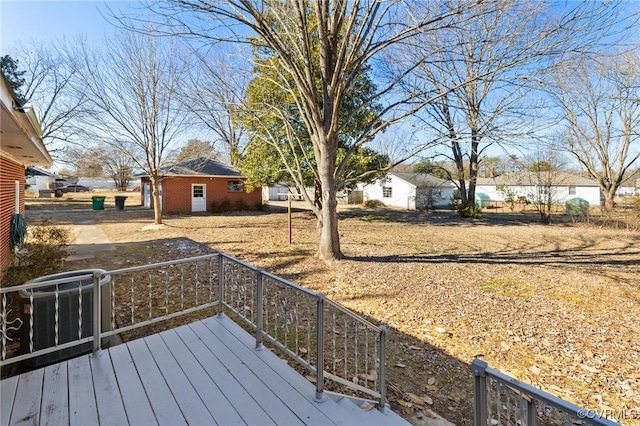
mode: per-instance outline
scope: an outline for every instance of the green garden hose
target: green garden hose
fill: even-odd
[[[11,228],[10,232],[11,244],[12,249],[19,245],[23,244],[26,238],[27,234],[27,223],[24,217],[20,213],[16,213],[11,216]]]

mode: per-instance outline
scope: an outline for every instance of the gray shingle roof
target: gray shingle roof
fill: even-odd
[[[494,178],[477,178],[477,184],[482,185],[535,185],[535,182],[538,182],[538,176],[534,173],[527,172],[525,173],[508,173],[499,175]],[[569,185],[576,186],[593,186],[597,187],[600,185],[594,180],[590,179],[574,174],[563,172],[554,172],[552,180],[554,186],[565,186]]]
[[[241,174],[239,170],[231,166],[215,160],[203,157],[199,157],[179,163],[161,168],[161,175],[166,176],[218,176],[241,177]],[[149,175],[145,172],[133,175],[136,177],[145,177]]]
[[[436,177],[432,175],[423,173],[405,173],[391,172],[390,174],[397,176],[397,177],[418,187],[444,188],[456,186],[452,182],[442,179]]]

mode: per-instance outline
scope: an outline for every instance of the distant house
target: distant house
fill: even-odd
[[[480,194],[486,194],[491,201],[504,202],[508,194],[512,194],[515,198],[530,201],[539,193],[537,184],[540,180],[536,174],[527,172],[528,173],[516,173],[504,174],[491,178],[478,178],[476,192]],[[556,171],[550,181],[549,189],[552,194],[553,203],[561,204],[571,199],[580,198],[588,201],[591,206],[599,206],[602,199],[600,188],[598,182],[578,175]]]
[[[200,157],[165,167],[161,170],[162,178],[160,185],[160,195],[161,211],[168,213],[202,212],[210,210],[212,203],[220,203],[226,200],[232,204],[244,203],[249,206],[254,206],[262,203],[262,191],[258,189],[247,193],[244,184],[245,180],[237,169],[215,160]],[[153,208],[153,199],[151,193],[151,181],[147,175],[138,175],[141,179],[141,200],[143,205],[148,208]]]
[[[41,138],[41,129],[34,112],[31,108],[23,108],[18,102],[15,95],[4,78],[0,76],[0,277],[4,274],[12,262],[11,247],[11,220],[14,213],[24,214],[25,170],[26,165],[37,165],[47,167],[52,166],[52,160]]]
[[[637,195],[640,195],[640,168],[634,172],[626,175],[624,180],[621,184],[616,193],[617,196],[625,197]]]
[[[452,182],[438,178],[429,174],[389,172],[386,177],[369,184],[358,186],[363,193],[364,200],[380,200],[386,205],[412,210],[423,210],[429,208],[446,208],[450,206],[455,190],[455,186]]]
[[[41,190],[49,190],[54,188],[54,182],[56,181],[54,173],[43,170],[36,167],[27,167],[25,171],[26,184],[28,185],[28,189],[33,192],[38,192]]]

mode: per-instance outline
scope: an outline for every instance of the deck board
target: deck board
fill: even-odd
[[[184,417],[188,424],[193,425],[200,425],[213,424],[214,420],[207,408],[185,374],[167,346],[160,336],[157,334],[147,337],[145,340],[150,351],[163,376],[182,412]]]
[[[210,349],[215,350],[215,354],[225,366],[262,407],[269,407],[265,410],[269,418],[276,424],[281,425],[300,424],[301,420],[295,416],[293,412],[275,395],[271,391],[269,387],[263,382],[230,350],[203,323],[200,322],[189,325]]]
[[[245,422],[209,375],[193,354],[180,338],[177,330],[173,330],[162,334],[162,339],[170,350],[175,358],[180,361],[180,367],[212,415],[216,423],[220,425],[245,425]]]
[[[159,424],[168,426],[175,425],[186,424],[179,407],[155,362],[151,362],[153,359],[144,339],[139,339],[128,343],[129,350],[144,388]]]
[[[266,425],[275,425],[260,405],[253,397],[211,351],[189,326],[180,331],[179,336],[192,353],[200,360],[207,360],[201,364],[208,375],[234,407],[242,407],[237,411],[246,424],[255,425],[263,424]]]
[[[84,355],[67,361],[68,377],[69,411],[70,425],[76,425],[81,426],[91,424],[98,424],[97,408],[93,386],[93,380],[88,355]]]
[[[28,425],[39,424],[39,419],[42,390],[42,382],[44,374],[44,369],[39,369],[24,374],[19,377],[14,402],[14,407],[12,411],[10,425]]]
[[[19,376],[12,376],[0,382],[0,425],[8,425],[11,415],[12,409],[14,402]]]
[[[128,423],[123,403],[121,394],[119,390],[110,355],[108,351],[101,351],[95,356],[89,357],[90,364],[93,378],[98,415],[100,424],[107,424],[116,426],[121,425],[127,425]]]
[[[272,363],[266,362],[258,355],[262,352],[270,352],[265,350],[256,351],[251,349],[255,346],[255,341],[251,339],[251,346],[247,347],[235,336],[238,331],[243,330],[239,327],[232,332],[224,326],[234,324],[230,319],[223,319],[203,320],[202,323],[215,333],[218,338],[223,339],[225,343],[240,359],[250,370],[259,375],[264,382],[268,383],[273,393],[283,401],[287,401],[289,406],[295,407],[295,412],[298,417],[312,424],[353,424],[355,419],[338,407],[331,404],[318,403],[314,401],[315,393],[315,386],[303,379],[307,385],[301,388],[292,385],[286,378],[285,372],[300,376],[275,355]],[[282,367],[279,372],[274,369],[275,365]],[[331,407],[335,408],[334,412],[335,416],[331,415]],[[300,389],[305,389],[304,395],[300,393]],[[329,419],[333,416],[334,420]]]
[[[94,355],[85,355],[1,381],[0,426],[28,424],[85,425],[155,425],[205,424],[232,425],[310,425],[375,424],[353,411],[346,410],[330,398],[322,403],[314,402],[315,387],[267,349],[256,351],[252,337],[228,318],[216,316],[101,351]]]
[[[349,425],[357,423],[357,419],[333,404],[318,404],[314,402],[315,392],[315,386],[293,369],[282,359],[269,350],[252,351],[250,352],[262,360],[265,364],[285,380],[307,400],[314,403],[314,407],[319,410],[336,425]],[[255,338],[247,333],[243,333],[240,326],[228,318],[223,318],[216,323],[221,325],[242,344],[249,349],[255,348]],[[216,327],[214,323],[204,320],[203,322],[210,327]]]
[[[57,425],[62,425],[69,424],[68,399],[68,392],[59,390],[66,390],[67,386],[67,363],[59,363],[44,368],[42,403],[40,413],[40,421],[42,424]]]
[[[129,352],[128,345],[119,345],[109,349],[109,351],[114,371],[121,395],[128,421],[134,425],[158,425],[157,421],[145,390]]]

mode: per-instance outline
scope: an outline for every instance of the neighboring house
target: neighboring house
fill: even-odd
[[[241,176],[238,170],[221,162],[203,157],[199,157],[169,166],[161,169],[160,197],[161,211],[168,213],[202,212],[211,210],[212,203],[220,203],[226,200],[232,204],[244,203],[249,206],[261,205],[262,201],[262,191],[258,189],[247,193],[244,184],[245,178]],[[146,174],[137,176],[141,178],[141,197],[143,205],[149,208],[153,208],[153,202],[151,181]]]
[[[389,172],[385,178],[377,180],[369,184],[359,185],[359,189],[363,192],[363,200],[379,200],[388,206],[393,206],[411,210],[423,210],[429,208],[448,208],[451,204],[456,186],[451,182],[428,174],[418,173],[407,173]]]
[[[624,180],[621,184],[616,193],[617,196],[625,197],[638,195],[640,197],[640,168],[634,172],[627,174]]]
[[[554,203],[561,204],[571,199],[580,198],[588,201],[591,206],[599,206],[602,199],[600,188],[596,181],[577,175],[561,172],[554,172],[551,178],[545,181],[544,171],[541,178],[535,173],[522,173],[504,174],[491,178],[481,178],[477,180],[476,192],[480,194],[486,194],[491,201],[504,202],[510,194],[516,199],[525,199],[530,202],[539,193],[538,186],[548,186]],[[536,182],[550,182],[550,185],[537,185]]]
[[[266,186],[262,188],[262,201],[283,201],[287,200],[287,193],[289,193],[289,186],[285,184],[280,183],[268,187]]]
[[[36,167],[27,167],[25,171],[26,184],[28,185],[28,190],[32,192],[38,192],[41,190],[50,190],[54,188],[54,182],[56,181],[54,173],[43,170]]]
[[[24,214],[25,170],[26,165],[37,165],[47,167],[52,166],[52,160],[41,138],[41,129],[34,112],[31,108],[24,108],[18,103],[14,94],[4,77],[0,77],[0,213],[0,277],[4,274],[12,262],[11,247],[11,218],[14,213]]]

